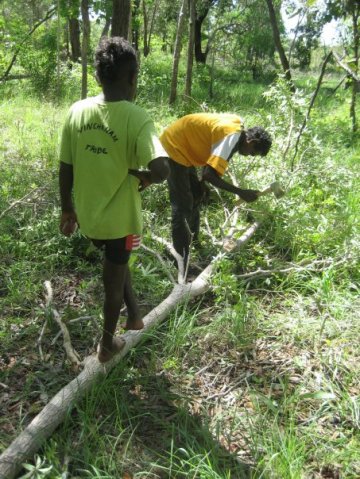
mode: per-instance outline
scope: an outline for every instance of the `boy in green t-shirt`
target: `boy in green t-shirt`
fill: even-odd
[[[138,65],[135,52],[127,41],[119,37],[103,38],[95,54],[96,75],[104,91],[101,95],[82,100],[72,105],[64,124],[61,143],[59,180],[62,213],[60,223],[60,231],[69,237],[79,224],[83,234],[90,238],[97,247],[104,248],[103,282],[105,291],[103,336],[100,343],[98,357],[101,362],[106,362],[122,349],[124,342],[121,338],[113,338],[123,299],[126,303],[128,314],[126,329],[141,329],[143,324],[132,287],[128,262],[132,248],[139,245],[142,228],[142,220],[140,191],[150,184],[164,182],[169,172],[166,153],[158,140],[153,122],[145,111],[132,103],[136,89]],[[138,172],[141,167],[148,167],[147,171]],[[74,191],[75,208],[72,199],[72,191]]]

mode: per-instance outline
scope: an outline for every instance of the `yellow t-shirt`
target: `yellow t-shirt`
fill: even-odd
[[[242,119],[236,115],[232,114],[202,113],[185,115],[166,128],[160,137],[160,141],[171,159],[178,163],[188,167],[193,166],[197,167],[200,166],[210,165],[221,175],[223,175],[228,165],[228,161],[232,153],[240,138],[241,132],[244,127]]]

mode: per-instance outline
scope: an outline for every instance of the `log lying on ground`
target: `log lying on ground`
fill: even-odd
[[[122,335],[126,342],[122,351],[106,364],[101,364],[98,360],[96,355],[88,356],[84,361],[84,368],[80,374],[56,394],[43,409],[0,456],[0,479],[12,479],[20,470],[24,462],[33,456],[45,441],[63,421],[77,400],[84,396],[86,392],[90,390],[99,378],[103,377],[126,355],[128,351],[139,343],[144,336],[145,332],[155,325],[163,321],[178,305],[187,300],[205,293],[210,287],[209,281],[218,260],[224,253],[220,253],[212,261],[192,283],[182,284],[176,284],[170,295],[143,318],[144,328],[139,331],[130,331]],[[251,237],[259,227],[259,223],[255,222],[235,243],[237,249],[244,245]]]

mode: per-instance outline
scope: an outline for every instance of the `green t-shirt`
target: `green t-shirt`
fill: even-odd
[[[75,208],[82,233],[93,239],[116,239],[132,234],[142,234],[141,198],[138,189],[139,180],[128,174],[128,169],[137,169],[147,166],[150,161],[158,157],[167,157],[157,137],[154,124],[145,110],[128,101],[106,102],[99,96],[76,102],[70,109],[63,128],[60,151],[60,161],[74,166],[74,190]]]

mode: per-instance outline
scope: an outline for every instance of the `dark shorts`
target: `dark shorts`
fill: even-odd
[[[120,265],[128,263],[132,249],[137,249],[140,245],[141,237],[137,235],[129,235],[122,238],[107,240],[103,240],[93,239],[91,240],[96,247],[100,249],[104,249],[105,257],[109,262]]]

